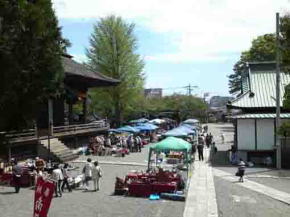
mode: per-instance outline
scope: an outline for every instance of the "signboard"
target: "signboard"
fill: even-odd
[[[34,208],[34,210],[33,217],[47,217],[48,211],[50,206],[54,191],[55,186],[54,182],[49,180],[45,180],[41,177],[40,176],[37,180],[36,188],[35,189]]]

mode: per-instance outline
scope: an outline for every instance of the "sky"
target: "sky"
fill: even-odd
[[[233,65],[239,58],[242,51],[249,49],[252,40],[259,35],[275,32],[275,13],[278,12],[282,15],[290,11],[290,0],[80,0],[52,0],[64,37],[70,40],[72,46],[67,50],[79,62],[86,61],[85,51],[89,46],[89,40],[94,24],[101,18],[112,14],[120,16],[130,23],[136,23],[135,34],[138,40],[138,48],[137,52],[145,60],[146,88],[164,88],[164,94],[181,93],[186,93],[186,88],[181,88],[190,85],[197,86],[192,93],[201,96],[205,93],[212,95],[228,95],[228,75],[232,73]]]

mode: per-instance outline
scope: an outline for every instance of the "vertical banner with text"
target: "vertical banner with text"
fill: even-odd
[[[33,217],[47,217],[47,214],[50,206],[54,191],[55,186],[54,182],[49,180],[45,180],[41,177],[40,176],[37,180],[36,188],[35,189],[34,208],[34,212]]]

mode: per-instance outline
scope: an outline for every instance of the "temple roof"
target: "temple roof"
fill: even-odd
[[[275,64],[276,63],[272,62],[260,63],[249,63],[249,68],[248,75],[243,83],[243,87],[242,88],[246,91],[242,95],[231,101],[228,105],[228,107],[233,108],[241,108],[239,109],[248,108],[272,108],[276,107],[276,79]],[[283,98],[285,91],[285,86],[290,83],[290,74],[288,73],[281,72],[280,95],[280,105],[283,105]]]
[[[116,79],[108,77],[104,75],[99,72],[90,70],[84,65],[77,62],[70,58],[71,57],[66,55],[62,57],[62,60],[65,72],[65,83],[66,83],[75,87],[86,88],[96,87],[113,86],[119,84],[120,81]]]

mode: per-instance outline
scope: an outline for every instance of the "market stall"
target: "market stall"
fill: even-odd
[[[131,172],[126,175],[125,180],[118,177],[116,178],[115,187],[115,194],[127,194],[130,196],[144,197],[148,197],[153,194],[169,193],[173,193],[184,188],[184,182],[181,175],[175,172],[165,171],[160,168],[157,170],[153,170],[149,172]]]
[[[182,153],[183,158],[183,162],[185,162],[187,169],[188,172],[188,169],[191,156],[190,152],[191,152],[192,145],[184,140],[179,138],[171,137],[167,137],[167,138],[157,143],[149,149],[148,166],[148,170],[150,170],[152,161],[151,158],[153,153],[155,153],[156,157],[155,161],[157,165],[157,158],[158,154],[163,153],[161,152],[170,153],[170,151]]]
[[[124,194],[126,193],[131,196],[148,197],[154,195],[154,194],[161,195],[165,193],[179,197],[176,192],[183,192],[185,185],[184,177],[182,176],[182,172],[172,167],[172,170],[166,170],[158,166],[153,167],[151,164],[151,157],[154,152],[156,155],[155,161],[157,166],[157,156],[162,152],[168,152],[172,151],[172,155],[177,156],[182,164],[186,164],[187,172],[188,174],[189,160],[190,156],[191,144],[181,139],[176,138],[172,137],[169,137],[149,148],[149,152],[148,167],[147,172],[140,172],[136,171],[128,173],[124,179],[117,177],[115,184],[115,194]]]
[[[20,181],[20,186],[23,187],[30,187],[34,185],[35,175],[32,170],[28,166],[24,165],[21,165],[22,171],[22,173]],[[12,171],[12,167],[11,167],[6,170],[1,170],[0,175],[0,185],[14,186],[14,183]]]

